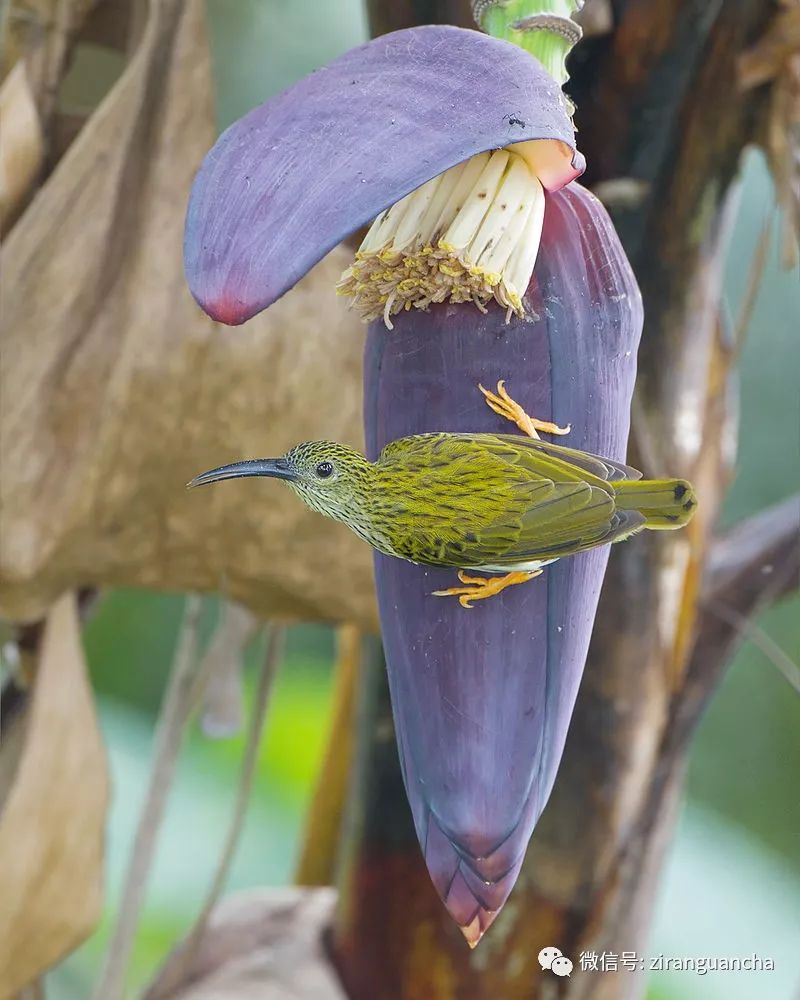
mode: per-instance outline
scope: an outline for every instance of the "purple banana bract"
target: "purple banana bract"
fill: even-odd
[[[214,318],[231,325],[244,322],[279,298],[337,243],[421,184],[477,153],[515,143],[538,140],[539,177],[545,187],[558,188],[583,172],[583,158],[574,150],[574,132],[561,91],[536,60],[516,46],[474,31],[445,26],[430,26],[391,33],[352,50],[243,117],[224,132],[205,159],[193,185],[186,222],[185,267],[189,287],[201,306]]]
[[[532,830],[547,801],[555,779],[587,653],[608,554],[606,547],[554,563],[540,577],[465,610],[453,598],[430,597],[432,591],[454,585],[454,571],[418,566],[376,554],[376,575],[383,636],[402,767],[418,834],[432,878],[449,911],[474,943],[494,918],[514,885]],[[513,426],[486,408],[476,384],[492,387],[503,377],[512,396],[534,416],[573,426],[565,444],[620,460],[625,459],[637,350],[643,319],[639,290],[605,209],[588,191],[574,184],[547,198],[542,245],[525,304],[539,317],[505,322],[505,313],[493,305],[485,316],[468,304],[400,314],[391,333],[379,321],[371,324],[365,358],[365,422],[370,458],[394,438],[433,430],[514,432]]]

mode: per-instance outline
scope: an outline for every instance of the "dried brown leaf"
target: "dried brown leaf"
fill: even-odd
[[[85,939],[97,923],[102,910],[103,844],[108,793],[107,766],[81,644],[75,595],[61,596],[47,616],[23,749],[15,777],[0,818],[0,985],[0,996],[13,995]]]
[[[0,58],[4,72],[21,57],[41,59],[56,46],[53,37],[74,32],[80,28],[88,14],[99,4],[100,0],[10,0],[7,6]]]
[[[795,0],[784,0],[781,10],[775,13],[762,37],[740,57],[738,69],[740,86],[744,91],[769,83],[771,87],[761,138],[775,185],[776,200],[782,212],[782,260],[787,269],[796,267],[800,245],[800,4]]]
[[[800,51],[800,5],[793,3],[774,15],[762,37],[752,47],[742,54],[739,60],[739,76],[740,86],[746,90],[773,80],[783,71],[786,61]]]
[[[0,231],[5,231],[15,217],[36,179],[44,158],[44,139],[35,102],[23,61],[19,62],[0,85],[0,121],[2,125],[2,142],[0,146]]]
[[[4,19],[0,53],[0,78],[4,77],[17,62],[24,59],[35,102],[42,120],[47,124],[54,109],[59,87],[67,62],[72,42],[77,31],[98,0],[10,0]]]
[[[260,318],[235,331],[219,327],[201,313],[186,289],[182,268],[183,217],[192,176],[213,140],[211,75],[201,0],[153,2],[142,40],[122,78],[89,121],[13,230],[3,250],[2,341],[5,362],[0,377],[0,445],[5,469],[0,485],[0,612],[16,620],[36,617],[65,586],[125,584],[179,590],[216,591],[269,616],[374,622],[370,551],[342,526],[319,518],[276,483],[232,482],[211,490],[186,492],[184,485],[195,473],[240,457],[279,454],[299,440],[324,436],[359,444],[362,329],[333,291],[349,252],[335,250],[294,290]]]
[[[787,269],[796,267],[800,248],[800,53],[796,53],[786,64],[783,72],[774,83],[768,114],[765,141],[765,150],[775,186],[776,200],[782,215],[782,262]]]
[[[305,1000],[344,1000],[344,996],[323,946],[323,935],[330,923],[336,898],[334,890],[328,888],[308,889],[290,887],[282,889],[257,889],[238,893],[223,901],[215,911],[179,986],[165,991],[161,984],[170,978],[174,962],[180,959],[180,946],[168,961],[158,978],[146,993],[145,1000]]]

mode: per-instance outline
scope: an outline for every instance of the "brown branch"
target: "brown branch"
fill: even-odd
[[[674,709],[674,719],[670,728],[672,742],[683,746],[692,734],[738,644],[747,633],[746,623],[762,611],[800,586],[800,493],[772,506],[742,521],[717,539],[711,546],[700,603],[697,638],[687,667],[685,681]]]
[[[748,642],[768,660],[798,694],[800,694],[800,667],[784,649],[752,619],[741,616],[731,610],[715,604],[711,609],[714,613],[734,626],[739,632],[743,640]]]
[[[353,625],[343,625],[338,630],[338,650],[334,684],[334,704],[332,709],[329,736],[308,814],[295,879],[298,884],[308,886],[330,885],[333,881],[338,854],[344,809],[354,750],[356,698],[361,654],[362,631]]]
[[[219,860],[204,904],[194,924],[183,943],[168,959],[145,994],[145,1000],[157,1000],[171,996],[187,979],[189,970],[206,934],[212,914],[216,907],[226,883],[244,822],[251,795],[265,723],[277,672],[284,647],[285,627],[273,625],[270,629],[265,653],[259,677],[242,764],[234,808]]]
[[[115,928],[106,954],[102,971],[93,995],[96,1000],[117,1000],[123,996],[125,976],[155,851],[157,838],[178,759],[186,722],[191,709],[195,667],[197,663],[197,641],[202,599],[190,594],[186,600],[182,625],[175,652],[168,687],[164,697],[155,737],[153,760],[148,789],[137,827]]]
[[[722,603],[749,617],[758,605],[778,600],[800,586],[800,492],[775,504],[742,521],[717,538],[711,546],[706,573],[703,600]]]
[[[682,775],[682,762],[695,729],[740,641],[751,637],[750,624],[756,614],[800,587],[800,493],[767,508],[744,520],[717,538],[710,547],[700,604],[700,626],[681,688],[672,698],[656,758],[658,762],[638,821],[618,854],[612,877],[618,878],[627,861],[627,881],[636,882],[647,865],[647,845],[657,840],[664,816]]]
[[[646,813],[654,814],[657,810],[656,800],[665,789],[674,762],[681,758],[695,729],[740,641],[747,636],[747,623],[761,611],[800,587],[800,498],[798,494],[767,508],[744,520],[718,537],[711,545],[700,602],[698,631],[681,688],[673,697],[658,757],[660,779],[651,786],[650,799],[655,803]]]

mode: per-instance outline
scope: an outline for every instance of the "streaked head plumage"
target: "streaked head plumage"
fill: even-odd
[[[345,515],[349,506],[358,501],[372,466],[358,451],[335,442],[321,440],[300,443],[289,450],[283,457],[293,474],[287,483],[312,508],[330,516],[341,518]]]
[[[213,469],[195,478],[188,486],[200,486],[228,479],[251,477],[265,477],[283,480],[310,506],[324,514],[346,520],[347,508],[363,496],[374,467],[357,451],[339,443],[327,441],[308,441],[296,445],[277,459],[250,459]]]

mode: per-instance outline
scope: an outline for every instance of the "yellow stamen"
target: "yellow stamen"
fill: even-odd
[[[507,310],[507,317],[524,314],[523,298],[533,270],[541,237],[545,192],[525,159],[511,148],[477,155],[421,186],[376,218],[349,268],[345,271],[336,289],[339,294],[349,296],[366,321],[382,316],[391,330],[391,316],[413,307],[425,310],[431,303],[451,302],[456,303],[473,302],[483,313],[492,298]]]

